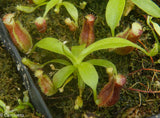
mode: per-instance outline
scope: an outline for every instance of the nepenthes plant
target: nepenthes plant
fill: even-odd
[[[158,52],[158,43],[155,43],[153,49],[149,52],[142,48],[136,44],[130,41],[125,39],[126,37],[121,36],[117,37],[110,37],[99,40],[95,42],[93,41],[94,37],[90,31],[87,35],[82,34],[80,41],[80,45],[76,46],[68,47],[62,42],[55,38],[49,37],[42,39],[33,46],[32,52],[39,48],[47,50],[64,56],[67,58],[66,60],[62,59],[55,59],[42,64],[37,63],[33,62],[26,58],[22,58],[22,62],[30,68],[34,72],[36,77],[38,78],[38,82],[42,92],[48,96],[54,95],[58,91],[63,92],[66,84],[70,82],[73,78],[77,79],[77,83],[79,90],[79,94],[75,102],[75,109],[77,109],[83,105],[82,95],[86,85],[92,89],[95,103],[100,106],[109,106],[115,104],[119,98],[119,94],[120,90],[125,83],[126,79],[123,75],[118,74],[116,67],[112,62],[105,59],[92,59],[86,60],[87,56],[95,51],[111,49],[118,49],[130,46],[136,48],[140,50],[149,56],[155,56]],[[76,25],[78,25],[78,15],[77,10],[73,10],[75,7],[71,4],[67,2],[63,2],[60,0],[51,0],[46,3],[43,1],[43,5],[46,4],[46,9],[44,13],[43,17],[45,17],[51,8],[55,7],[59,11],[60,6],[64,5],[71,16],[74,20]],[[97,97],[97,86],[99,78],[98,73],[94,66],[101,66],[107,68],[107,72],[109,76],[109,81]],[[108,7],[112,6],[115,2],[114,0],[110,0],[107,6],[106,17],[107,23],[109,24],[111,23],[111,26],[109,25],[112,31],[112,36],[114,36],[114,30],[120,21],[121,13],[118,13],[120,17],[116,18],[113,16],[116,15],[111,13],[113,12],[108,11]],[[52,79],[49,78],[48,75],[43,72],[43,67],[50,63],[57,63],[65,65],[53,75]],[[13,31],[11,31],[16,41],[19,39],[17,36],[15,27],[12,27]],[[10,26],[19,26],[19,24],[15,24],[13,18],[11,18],[13,22]],[[93,29],[89,27],[86,30],[84,26],[84,31],[87,32],[88,30],[92,31]],[[117,21],[109,23],[109,21],[113,21],[111,15]],[[87,42],[83,40],[83,36],[88,38]],[[118,98],[114,98],[116,94]],[[110,14],[107,18],[108,12]],[[24,30],[21,28],[20,26],[20,30]],[[122,4],[121,2],[119,3],[116,4]],[[6,20],[7,22],[11,20]],[[92,21],[94,21],[94,17],[93,19]],[[90,21],[91,24],[94,25]],[[129,36],[129,32],[128,34],[127,36]],[[124,7],[124,1],[123,4]],[[130,30],[127,31],[130,32]]]
[[[32,69],[34,72],[35,70],[35,76],[39,78],[39,82],[42,92],[49,96],[55,94],[58,90],[62,90],[67,83],[70,82],[73,78],[77,79],[78,86],[79,90],[79,96],[77,97],[78,101],[82,101],[81,102],[77,102],[75,103],[79,103],[79,107],[81,107],[83,103],[82,98],[82,94],[86,85],[90,87],[92,89],[95,103],[98,105],[102,102],[97,98],[97,86],[99,77],[97,72],[94,66],[101,66],[107,68],[111,68],[113,69],[112,76],[113,78],[117,78],[118,80],[116,81],[120,81],[120,77],[118,73],[117,72],[116,66],[111,62],[107,60],[103,59],[96,59],[84,60],[88,55],[95,51],[96,51],[104,49],[114,48],[113,49],[122,47],[131,46],[141,50],[143,52],[147,55],[149,56],[153,56],[157,54],[157,50],[158,50],[156,43],[154,47],[149,53],[139,46],[125,39],[117,37],[111,37],[102,39],[93,43],[87,47],[86,48],[85,44],[71,47],[71,50],[62,42],[55,38],[49,37],[46,38],[42,39],[38,42],[35,45],[32,51],[33,51],[37,48],[45,49],[46,50],[59,54],[63,55],[68,58],[68,60],[60,59],[55,59],[50,61],[43,64],[40,64],[32,62],[26,58],[23,59],[22,62]],[[58,63],[65,65],[64,66],[64,67],[57,71],[54,75],[52,79],[48,79],[50,78],[45,74],[44,75],[42,70],[41,69],[47,64],[51,62]]]
[[[67,58],[66,60],[62,59],[55,59],[47,62],[43,64],[36,63],[29,60],[30,59],[24,58],[23,57],[22,62],[26,65],[33,71],[34,71],[35,75],[38,79],[38,82],[42,92],[48,96],[54,95],[58,91],[63,92],[65,85],[69,82],[74,78],[77,79],[77,83],[79,90],[79,95],[75,101],[75,109],[77,109],[83,105],[82,95],[86,85],[90,87],[92,89],[95,103],[100,106],[108,106],[112,105],[118,101],[119,95],[120,90],[125,83],[125,77],[119,74],[118,73],[116,67],[112,62],[105,59],[94,59],[86,60],[87,56],[95,51],[111,49],[115,49],[130,46],[136,48],[140,50],[149,56],[153,56],[157,54],[158,52],[158,45],[156,42],[153,48],[150,52],[147,52],[147,51],[136,44],[122,37],[110,37],[102,39],[100,39],[96,42],[92,42],[93,38],[95,37],[88,34],[87,36],[89,41],[90,40],[92,41],[90,42],[80,42],[81,45],[69,47],[62,42],[55,38],[49,37],[41,39],[40,41],[36,43],[32,50],[32,52],[36,50],[36,48],[39,48],[47,50],[64,56]],[[94,66],[101,66],[113,71],[106,71],[109,75],[109,81],[108,83],[100,93],[98,97],[97,94],[97,86],[99,78],[98,73],[95,68]],[[42,68],[48,64],[49,63],[58,63],[64,65],[63,67],[56,72],[52,78],[51,80],[48,76],[48,75],[43,72]],[[13,27],[13,31],[10,31],[14,34],[15,40],[19,39],[15,31],[17,30]],[[11,26],[15,26],[13,18],[11,16],[11,18],[13,22],[12,24],[9,23],[11,28]],[[103,93],[107,93],[110,99],[106,101],[106,95]],[[118,95],[116,99],[112,99],[114,95]],[[113,89],[108,89],[108,87],[110,87]],[[7,23],[11,21],[7,20]],[[22,30],[24,29],[20,28],[18,29]],[[88,30],[90,29],[91,30],[93,28],[89,28]],[[17,26],[19,26],[18,23]]]

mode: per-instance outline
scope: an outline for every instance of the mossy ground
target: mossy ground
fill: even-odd
[[[0,84],[0,100],[1,100],[8,106],[10,106],[10,110],[12,110],[19,105],[18,100],[18,99],[23,100],[24,95],[23,94],[24,91],[26,91],[23,85],[23,82],[18,73],[14,62],[13,61],[8,52],[6,52],[1,46],[0,48]],[[27,107],[26,108],[22,110],[24,111],[15,112],[15,114],[20,115],[22,115],[29,118],[30,117],[34,118],[38,118],[37,114],[36,116],[36,111],[33,111],[31,108]],[[1,112],[0,113],[1,114],[0,117],[2,117],[6,115]]]
[[[52,113],[54,117],[59,118],[66,117],[77,118],[88,115],[89,116],[104,118],[125,117],[148,117],[159,113],[160,104],[159,94],[139,93],[141,92],[131,91],[127,89],[135,84],[134,88],[144,90],[159,90],[159,86],[155,85],[155,81],[159,81],[159,73],[157,72],[144,70],[136,71],[143,68],[160,69],[158,64],[151,63],[151,59],[138,50],[135,49],[132,53],[126,56],[120,56],[112,52],[104,51],[106,50],[95,52],[87,58],[100,58],[107,59],[113,62],[116,66],[119,73],[124,74],[127,78],[127,82],[124,88],[121,92],[121,96],[119,102],[114,105],[115,106],[104,108],[98,108],[94,103],[91,89],[88,87],[86,87],[83,95],[84,104],[82,108],[78,110],[74,110],[74,102],[78,94],[78,89],[76,84],[77,80],[75,79],[68,84],[65,88],[64,93],[58,93],[54,96],[48,97],[42,94]],[[83,0],[67,0],[72,3],[78,8],[79,14],[79,28],[74,32],[70,32],[68,28],[64,23],[64,19],[69,16],[64,7],[62,7],[59,14],[55,14],[53,9],[48,13],[47,17],[48,29],[44,34],[38,32],[35,27],[34,22],[35,18],[43,15],[44,7],[38,8],[34,13],[28,14],[16,11],[15,6],[20,4],[27,5],[27,1],[17,0],[10,0],[4,1],[2,0],[3,5],[0,6],[3,10],[1,12],[1,18],[4,14],[14,12],[16,13],[17,17],[28,30],[31,34],[34,41],[35,42],[45,37],[53,37],[58,39],[62,41],[68,41],[68,46],[79,44],[78,43],[79,36],[83,22],[83,17],[88,14],[92,13],[96,15],[97,18],[95,24],[95,35],[97,40],[111,36],[109,28],[106,23],[104,13],[105,15],[105,9],[107,2],[106,0],[86,0],[87,4],[86,8],[83,10],[79,8],[79,4]],[[0,62],[5,62],[1,64],[2,71],[6,79],[1,79],[2,83],[5,83],[0,86],[0,90],[5,87],[2,86],[5,85],[14,84],[12,90],[16,90],[13,92],[18,94],[14,97],[8,85],[5,90],[8,96],[7,101],[4,97],[3,92],[1,92],[2,99],[6,101],[10,105],[15,105],[15,102],[11,101],[14,99],[17,100],[17,98],[22,97],[24,88],[19,91],[17,88],[20,88],[21,84],[16,85],[22,80],[19,77],[12,61],[10,58],[6,62],[6,58],[4,56],[0,56]],[[122,18],[120,25],[116,30],[116,33],[123,31],[126,27],[131,25],[134,21],[140,22],[144,28],[144,32],[140,40],[150,49],[155,41],[150,29],[149,28],[146,23],[146,19],[141,15],[144,14],[140,9],[136,8],[127,16]],[[53,58],[61,58],[61,56],[45,51],[39,50],[39,52],[28,56],[38,62],[42,63],[47,61]],[[99,74],[99,81],[97,91],[99,92],[103,86],[107,83],[108,79],[104,68],[96,67]],[[2,54],[6,57],[10,56],[1,48]],[[158,55],[152,59],[156,62],[159,58],[159,55]],[[54,65],[58,69],[62,68],[58,65]],[[158,19],[153,19],[157,22],[160,22]],[[160,5],[160,3],[155,0],[156,3]],[[4,63],[8,63],[7,67]],[[141,85],[144,83],[145,87]],[[35,83],[38,81],[35,79]],[[32,114],[32,111],[28,112]],[[0,77],[2,78],[2,74]]]

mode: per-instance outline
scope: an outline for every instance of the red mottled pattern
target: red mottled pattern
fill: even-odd
[[[5,25],[10,35],[12,40],[15,45],[20,51],[24,53],[28,53],[31,49],[33,45],[32,43],[32,39],[29,33],[28,32],[22,25],[19,21],[15,21],[14,18],[14,14],[6,14],[3,18],[3,22]]]
[[[84,18],[84,21],[80,36],[80,41],[79,39],[80,44],[86,44],[86,46],[88,46],[94,42],[95,40],[94,29],[94,25],[95,19],[96,19],[94,15],[90,14],[88,15]]]
[[[120,97],[120,92],[122,88],[125,84],[126,82],[126,78],[122,75],[118,74],[120,75],[118,75],[115,77],[113,76],[109,78],[109,82],[103,87],[98,96],[98,99],[100,99],[100,103],[97,105],[100,107],[107,107],[112,106],[116,103],[117,103]]]

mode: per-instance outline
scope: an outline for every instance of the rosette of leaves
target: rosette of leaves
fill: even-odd
[[[26,13],[30,13],[34,12],[37,8],[41,6],[46,5],[45,10],[43,16],[43,18],[45,18],[48,12],[53,8],[56,8],[53,10],[57,13],[61,12],[60,11],[60,7],[63,6],[65,7],[67,11],[74,21],[75,25],[78,26],[78,11],[76,7],[75,8],[74,4],[71,3],[66,1],[58,0],[52,0],[48,1],[44,0],[33,0],[33,1],[35,4],[35,6],[27,6],[19,5],[15,8],[18,8],[16,9],[22,11]]]
[[[60,59],[60,61],[56,60],[55,63],[60,63],[64,65],[66,65],[65,66],[56,72],[53,77],[52,80],[54,87],[56,90],[60,89],[66,85],[66,82],[70,82],[74,76],[77,80],[79,90],[79,94],[80,94],[78,98],[82,97],[82,93],[85,87],[85,85],[89,86],[93,91],[94,100],[97,105],[99,104],[99,101],[97,97],[97,90],[96,92],[99,77],[97,72],[94,66],[101,66],[107,68],[113,68],[113,74],[117,75],[117,70],[114,64],[111,62],[107,60],[103,59],[92,59],[85,61],[84,62],[85,57],[95,51],[102,50],[102,49],[117,48],[123,47],[130,46],[134,47],[140,50],[149,56],[153,56],[157,54],[157,44],[149,53],[139,46],[127,40],[122,38],[116,37],[105,38],[93,43],[86,48],[85,49],[85,45],[73,46],[72,45],[71,50],[64,44],[62,42],[55,38],[48,37],[43,39],[42,39],[34,45],[33,52],[37,47],[43,49],[59,54],[63,55],[69,59],[67,60]]]

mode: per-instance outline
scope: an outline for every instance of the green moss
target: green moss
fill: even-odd
[[[12,59],[8,53],[3,49],[0,47],[0,79],[0,84],[1,82],[0,89],[0,100],[4,101],[6,104],[6,105],[10,106],[11,109],[13,109],[18,106],[18,99],[20,99],[22,100],[24,96],[23,93],[25,90],[24,85],[23,87],[23,82],[18,73],[16,69],[16,67]],[[31,117],[36,116],[34,112],[31,108],[27,108],[27,106],[25,110],[18,112],[21,114],[25,116],[26,117]]]
[[[118,72],[124,74],[127,78],[127,82],[124,88],[121,92],[120,99],[117,104],[111,107],[103,108],[98,108],[95,104],[93,99],[92,92],[90,88],[86,86],[83,96],[84,103],[83,108],[78,110],[74,110],[74,101],[78,93],[77,83],[77,79],[75,79],[66,86],[63,93],[58,93],[54,96],[48,97],[42,94],[52,113],[54,117],[60,118],[65,116],[72,117],[79,117],[90,114],[94,116],[112,118],[125,116],[127,113],[127,116],[135,115],[137,109],[142,116],[143,117],[147,117],[158,113],[159,105],[158,94],[149,94],[143,93],[139,94],[138,92],[134,91],[126,90],[131,86],[136,83],[142,83],[146,86],[154,90],[153,86],[151,81],[154,74],[152,71],[139,71],[135,73],[132,72],[144,68],[142,67],[159,69],[159,66],[152,64],[150,58],[146,56],[141,52],[135,49],[131,54],[124,56],[117,55],[113,52],[109,52],[105,50],[96,52],[86,58],[100,58],[107,59],[111,61],[116,65]],[[38,32],[34,24],[34,20],[38,17],[43,15],[45,7],[44,6],[39,8],[34,12],[30,14],[27,14],[17,11],[16,12],[17,17],[16,18],[22,22],[24,27],[26,27],[30,33],[34,41],[34,43],[43,38],[48,37],[53,37],[58,39],[62,41],[68,41],[67,45],[70,47],[78,44],[79,37],[83,22],[84,16],[91,13],[95,14],[97,18],[95,24],[95,32],[96,40],[111,36],[110,30],[106,23],[104,13],[105,15],[105,9],[107,2],[106,0],[86,0],[87,4],[86,9],[82,10],[78,7],[80,2],[84,0],[67,0],[72,3],[78,8],[79,14],[79,28],[74,32],[70,32],[68,28],[64,23],[64,19],[69,16],[64,7],[62,7],[59,14],[55,14],[53,8],[47,15],[48,19],[47,21],[48,27],[47,31],[43,34]],[[135,21],[141,22],[145,29],[145,30],[141,39],[148,48],[151,48],[154,41],[153,36],[150,32],[150,30],[146,24],[141,11],[137,14],[137,10],[135,9],[127,16],[122,18],[120,25],[116,30],[116,33],[123,31],[127,27],[129,26]],[[2,88],[5,87],[6,83],[16,83],[20,81],[14,78],[19,78],[15,69],[10,71],[10,66],[14,66],[11,59],[5,60],[6,54],[1,53],[2,57],[0,62],[4,62],[5,63],[0,63],[1,67],[0,71],[4,74],[6,81],[1,79],[0,81],[5,82],[2,86]],[[2,90],[1,94],[1,99],[6,100],[8,104],[15,105],[16,101],[14,102],[11,100],[19,98],[22,91],[17,91],[20,86],[19,84],[15,84],[12,88],[9,84],[7,84],[6,88]],[[38,62],[42,63],[47,61],[53,58],[65,58],[62,56],[58,55],[46,51],[38,50],[38,52],[33,55],[29,55],[30,58]],[[104,85],[108,82],[108,77],[106,73],[104,68],[96,67],[99,74],[99,81],[97,91],[99,92]],[[14,3],[8,0],[9,4],[4,1],[2,2],[6,7],[0,6],[0,8],[3,8],[3,14],[8,13],[15,11],[14,7],[18,4],[28,4],[20,0]],[[139,84],[138,84],[133,88],[145,90],[147,89]],[[159,55],[153,58],[155,60],[159,59]],[[12,94],[14,92],[18,92],[15,97]],[[48,67],[45,71],[46,72],[51,70]],[[58,69],[62,66],[55,65]],[[8,90],[10,90],[11,94],[7,94]],[[12,98],[8,102],[8,98]],[[35,79],[35,83],[38,81]],[[141,95],[141,101],[139,100]],[[157,75],[159,77],[158,72]],[[3,79],[2,75],[0,75]]]

